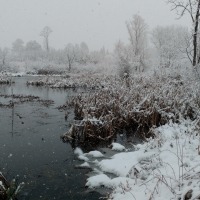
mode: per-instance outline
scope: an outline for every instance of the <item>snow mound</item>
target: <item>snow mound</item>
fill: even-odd
[[[90,160],[85,156],[83,155],[79,155],[78,158],[79,160],[88,161]]]
[[[83,151],[78,147],[74,150],[74,154],[80,156],[78,155],[83,155]]]
[[[111,180],[107,175],[103,174],[99,174],[99,175],[94,176],[87,179],[87,181],[86,186],[90,188],[100,187],[103,186],[109,187],[111,186],[110,184],[110,180]]]
[[[122,145],[118,143],[112,143],[112,150],[118,151],[122,151],[125,150],[125,147]]]
[[[89,153],[85,153],[86,156],[88,156],[88,155],[92,157],[99,158],[104,157],[104,155],[99,151],[90,151]]]
[[[89,163],[85,162],[79,166],[85,168],[90,168],[90,167]]]
[[[134,181],[133,180],[128,178],[128,179],[124,177],[117,177],[112,179],[107,176],[108,175],[102,174],[98,174],[100,175],[96,175],[87,179],[87,181],[86,186],[90,188],[98,188],[104,186],[108,188],[110,188],[114,189],[118,187],[122,187],[120,186],[125,185],[129,184],[128,182],[132,183],[133,185],[134,183]]]
[[[105,172],[112,173],[118,176],[125,177],[129,172],[132,166],[136,165],[139,161],[144,155],[142,154],[145,154],[146,157],[149,157],[155,154],[153,152],[149,153],[150,152],[143,153],[145,152],[143,150],[139,150],[141,151],[119,153],[115,155],[110,159],[106,159],[99,162],[99,167]]]

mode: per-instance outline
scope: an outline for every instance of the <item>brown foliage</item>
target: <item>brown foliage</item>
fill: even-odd
[[[67,105],[74,105],[75,118],[81,120],[81,123],[74,126],[77,127],[82,126],[81,133],[85,138],[89,137],[93,137],[105,139],[114,134],[118,130],[132,127],[137,129],[141,136],[147,137],[151,136],[151,129],[157,127],[166,123],[170,120],[177,121],[181,118],[186,118],[195,119],[199,108],[199,102],[198,93],[200,88],[198,83],[196,83],[196,88],[191,82],[182,80],[181,76],[174,77],[166,76],[161,76],[155,75],[146,77],[141,75],[136,77],[132,77],[124,80],[114,77],[109,77],[110,85],[107,80],[106,86],[86,95],[80,95],[72,99]],[[127,88],[127,80],[129,83]],[[77,136],[72,134],[75,138]]]

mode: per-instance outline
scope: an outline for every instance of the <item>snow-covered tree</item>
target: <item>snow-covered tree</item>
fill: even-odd
[[[25,53],[27,58],[32,60],[36,60],[38,58],[42,51],[42,47],[41,46],[38,42],[34,41],[31,41],[27,42],[27,43],[25,47]]]
[[[65,60],[66,63],[68,67],[68,70],[71,71],[72,66],[76,59],[75,46],[70,43],[68,44],[67,45],[64,50]]]
[[[42,49],[40,44],[34,40],[35,41],[31,41],[27,42],[26,47],[25,46],[26,51],[41,51]]]
[[[52,32],[51,28],[47,26],[45,26],[41,32],[40,35],[41,36],[44,38],[44,46],[46,51],[49,52],[49,37]]]
[[[160,66],[169,67],[175,64],[175,62],[178,62],[185,57],[186,57],[187,51],[187,44],[188,32],[187,28],[181,26],[177,26],[171,25],[173,26],[165,26],[167,27],[157,26],[157,27],[153,29],[151,38],[154,45],[157,50],[159,57],[159,64]]]
[[[104,47],[103,46],[100,50],[90,51],[89,57],[89,61],[94,64],[96,64],[100,63],[105,59],[106,55],[106,51]]]
[[[125,75],[129,76],[131,72],[132,67],[131,60],[132,57],[131,52],[129,47],[120,41],[115,45],[115,47],[114,52],[120,76],[123,77]]]
[[[147,47],[147,25],[142,17],[138,15],[134,15],[132,19],[126,23],[127,28],[129,36],[130,46],[130,48],[132,52],[132,63],[136,70],[137,71],[143,71],[145,67],[145,63]]]
[[[12,50],[16,53],[21,53],[24,49],[24,41],[21,39],[16,39],[12,44]]]
[[[88,62],[89,58],[89,50],[88,45],[84,42],[83,41],[80,45],[79,61],[81,64],[86,64]]]

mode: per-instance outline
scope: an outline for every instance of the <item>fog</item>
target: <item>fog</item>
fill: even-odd
[[[19,38],[26,42],[31,40],[35,40],[42,45],[43,43],[43,38],[39,36],[40,33],[44,26],[49,26],[53,31],[50,37],[50,46],[57,49],[60,48],[64,48],[67,43],[81,43],[82,41],[86,42],[91,49],[98,49],[104,46],[107,49],[112,50],[114,45],[119,39],[125,42],[128,41],[128,36],[126,26],[125,24],[127,20],[131,19],[134,14],[138,14],[142,16],[148,25],[150,30],[158,25],[164,25],[179,24],[189,26],[190,22],[188,18],[185,18],[178,20],[176,14],[170,11],[170,5],[167,4],[165,0],[83,0],[15,0],[0,0],[1,4],[0,11],[0,47],[12,47],[12,42]]]

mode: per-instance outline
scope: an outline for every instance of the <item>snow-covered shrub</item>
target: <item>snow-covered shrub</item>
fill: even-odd
[[[44,86],[49,86],[53,88],[87,88],[96,89],[104,87],[107,83],[109,83],[110,78],[108,76],[90,73],[86,73],[84,74],[64,74],[64,76],[51,76],[43,77],[37,80],[27,82],[27,85]],[[108,77],[108,81],[107,79]]]

